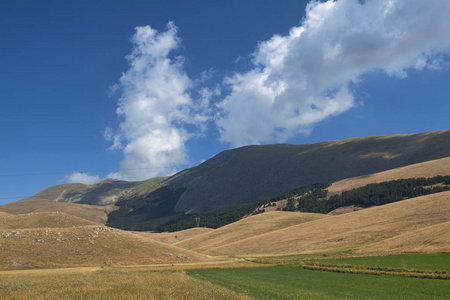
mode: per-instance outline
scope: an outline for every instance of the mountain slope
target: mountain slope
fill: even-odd
[[[183,187],[187,189],[177,203],[175,210],[196,213],[229,206],[245,202],[260,200],[301,186],[305,186],[319,182],[334,182],[344,179],[383,171],[422,162],[450,156],[450,130],[409,135],[376,136],[302,145],[290,145],[286,144],[255,146],[249,146],[222,152],[198,166],[176,174],[165,181],[165,186],[174,189]]]
[[[346,179],[333,183],[328,189],[328,195],[330,196],[335,194],[339,194],[345,191],[361,187],[370,184],[393,180],[413,178],[423,177],[426,178],[433,177],[439,175],[450,175],[450,157],[443,158],[434,160],[402,167],[382,172]]]
[[[112,179],[108,179],[92,185],[78,184],[66,184],[50,187],[31,197],[33,199],[46,199],[63,202],[74,202],[82,204],[103,205],[113,204],[122,196],[126,194],[134,194],[147,193],[161,187],[161,182],[166,178],[162,177],[157,177],[144,181],[130,182]]]
[[[204,254],[217,255],[246,254],[284,254],[323,250],[381,242],[407,232],[421,229],[446,222],[450,219],[450,191],[429,195],[371,208],[364,210],[317,220],[254,236],[232,243],[203,251]],[[426,240],[426,235],[421,238]]]
[[[442,131],[405,135],[375,136],[302,145],[279,144],[275,145],[250,146],[224,151],[196,167],[184,170],[168,178],[155,178],[140,182],[128,182],[113,180],[107,180],[92,186],[76,185],[63,185],[46,189],[35,196],[57,201],[97,204],[115,203],[120,208],[110,214],[108,221],[110,226],[138,230],[154,230],[183,219],[188,214],[195,214],[249,202],[258,201],[297,188],[320,182],[335,182],[348,178],[362,176],[424,162],[450,157],[450,129]]]
[[[37,212],[59,212],[71,215],[97,223],[105,223],[109,212],[115,208],[111,206],[99,206],[82,204],[57,202],[45,199],[38,199],[28,198],[16,202],[5,204],[0,206],[0,212],[3,212],[15,215]]]

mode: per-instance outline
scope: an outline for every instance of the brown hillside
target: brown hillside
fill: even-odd
[[[92,225],[103,225],[84,219],[61,213],[37,212],[39,213],[34,213],[18,215],[12,215],[0,218],[0,229],[8,229],[43,228],[59,228],[79,226]]]
[[[83,227],[40,229],[0,229],[1,252],[0,269],[65,267],[88,266],[147,264],[192,262],[207,261],[211,259],[203,255],[165,244],[127,232],[104,226],[81,226]]]
[[[371,208],[343,215],[334,216],[305,223],[251,237],[219,247],[206,249],[202,253],[213,255],[252,254],[281,254],[305,252],[331,249],[356,245],[376,243],[399,235],[411,231],[446,222],[450,219],[450,191],[429,195]],[[424,235],[423,239],[428,238]]]
[[[443,223],[434,225],[420,229],[404,233],[399,235],[365,247],[360,248],[356,253],[388,253],[390,254],[410,252],[427,253],[446,252],[450,252],[450,221]]]
[[[268,212],[248,217],[236,222],[219,228],[215,230],[181,242],[175,244],[176,246],[202,253],[221,246],[225,246],[231,243],[243,240],[249,237],[256,236],[269,232],[292,226],[317,220],[327,219],[329,216],[320,214],[308,213],[286,212],[277,211],[273,212]]]
[[[16,215],[21,214],[25,214],[35,212],[59,212],[71,215],[97,223],[105,223],[107,219],[107,213],[116,208],[113,206],[99,206],[71,203],[57,202],[45,199],[36,199],[28,198],[16,202],[5,204],[0,206],[0,211]]]
[[[198,227],[200,228],[192,228],[180,231],[174,232],[164,232],[160,233],[144,232],[134,232],[135,234],[149,238],[161,242],[168,244],[172,244],[183,241],[202,234],[207,233],[214,231],[214,229],[208,228]]]
[[[394,180],[403,179],[422,177],[433,177],[439,175],[450,175],[450,156],[445,158],[425,162],[411,165],[386,171],[373,174],[346,179],[333,183],[328,189],[329,195],[338,194],[344,191],[364,186],[368,184]]]
[[[0,217],[9,216],[11,216],[11,214],[4,212],[0,211]]]

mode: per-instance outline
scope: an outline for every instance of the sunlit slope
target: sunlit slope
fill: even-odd
[[[31,213],[34,212],[60,212],[71,215],[98,223],[105,223],[107,217],[107,213],[115,208],[111,206],[98,206],[81,204],[71,203],[57,202],[45,199],[36,199],[28,198],[16,202],[5,204],[0,206],[0,211],[6,212],[14,215]]]
[[[84,219],[61,213],[55,213],[39,212],[35,213],[16,215],[11,215],[0,218],[0,229],[8,229],[43,228],[58,228],[79,226],[92,225],[103,225]]]
[[[337,194],[347,190],[362,187],[368,184],[394,180],[403,179],[423,177],[427,178],[439,175],[450,175],[450,156],[445,158],[439,159],[411,165],[386,171],[373,174],[346,179],[333,183],[328,189],[330,195]]]
[[[357,245],[376,243],[399,235],[407,232],[446,222],[450,219],[450,191],[448,191],[402,201],[342,215],[316,220],[263,234],[218,247],[206,249],[201,253],[216,255],[247,254],[283,254],[332,249],[342,247]],[[424,234],[423,239],[428,238]]]
[[[211,260],[207,257],[197,253],[165,244],[127,232],[103,226],[80,226],[82,227],[60,228],[13,229],[0,229],[1,252],[0,269],[9,269],[43,267],[61,267],[84,266],[151,264],[185,262],[195,262]]]
[[[152,232],[134,232],[135,234],[153,239],[154,240],[162,242],[168,244],[172,244],[180,242],[194,237],[200,235],[214,231],[214,229],[208,228],[199,227],[197,228],[192,228],[180,231],[174,232],[150,233]]]
[[[236,222],[219,228],[215,230],[198,236],[175,244],[180,247],[202,253],[214,252],[213,249],[223,246],[255,236],[303,223],[310,222],[316,220],[325,220],[331,217],[327,215],[308,213],[304,213],[288,212],[274,211],[248,217]]]
[[[0,211],[0,217],[9,216],[11,216],[11,214],[4,212]]]
[[[121,196],[129,194],[135,194],[148,193],[162,186],[162,183],[165,177],[157,177],[144,181],[139,181],[131,182],[112,179],[108,179],[92,185],[78,184],[65,184],[49,187],[30,198],[37,199],[45,199],[62,202],[73,202],[82,204],[103,205],[114,204]]]
[[[430,226],[420,229],[406,232],[397,236],[360,248],[356,253],[405,253],[412,252],[427,253],[446,252],[450,252],[450,221]]]

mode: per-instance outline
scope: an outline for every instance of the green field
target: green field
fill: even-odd
[[[324,259],[316,260],[313,262],[340,265],[349,265],[371,267],[416,270],[431,271],[446,272],[450,272],[450,253],[441,253],[439,254],[422,254],[400,255],[391,256],[371,257],[348,258],[338,259]]]
[[[277,267],[251,268],[229,269],[216,269],[188,270],[186,274],[215,284],[223,286],[237,292],[259,299],[447,299],[450,294],[450,281],[444,280],[423,279],[392,276],[382,276],[355,274],[348,274],[308,270],[297,267],[281,266]]]

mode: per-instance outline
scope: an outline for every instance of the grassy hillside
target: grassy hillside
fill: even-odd
[[[34,213],[18,215],[12,215],[0,218],[0,229],[17,229],[40,228],[59,228],[79,226],[92,225],[102,225],[98,223],[61,213],[53,213],[41,212],[39,213]]]
[[[180,247],[192,250],[198,252],[208,252],[209,249],[213,249],[221,246],[225,246],[231,243],[243,240],[250,237],[292,226],[316,220],[326,220],[329,216],[320,214],[308,213],[300,213],[275,211],[276,212],[269,212],[248,217],[236,222],[192,238],[175,244]]]
[[[11,214],[4,212],[0,211],[0,217],[8,216],[12,215]]]
[[[446,222],[407,232],[401,234],[385,240],[363,247],[356,251],[356,253],[405,253],[409,252],[420,253],[450,252],[450,221]]]
[[[58,228],[0,229],[1,251],[0,269],[40,268],[84,266],[119,265],[152,264],[208,261],[212,259],[200,254],[154,241],[134,234],[103,226],[78,226],[80,227]]]
[[[71,203],[57,202],[45,199],[38,199],[28,198],[16,202],[5,204],[0,206],[0,211],[16,215],[21,214],[25,214],[35,212],[59,212],[71,215],[97,223],[105,223],[109,212],[116,208],[113,206],[100,206],[90,205]]]
[[[352,246],[377,243],[404,233],[425,228],[446,222],[450,219],[450,191],[415,198],[338,216],[331,216],[325,219],[321,219],[250,237],[215,248],[209,248],[201,253],[216,255],[249,254],[282,254],[324,250]],[[426,241],[426,236],[421,237]],[[450,243],[448,239],[446,244]]]
[[[439,175],[450,175],[450,156],[445,158],[439,159],[411,165],[382,172],[346,179],[333,183],[328,189],[328,195],[330,196],[335,194],[339,194],[345,191],[357,188],[362,187],[368,184],[378,183],[386,181],[422,177],[433,177]]]
[[[213,232],[215,229],[199,227],[197,228],[192,228],[175,232],[163,232],[159,233],[145,232],[134,232],[135,234],[168,244],[173,244],[207,233]]]

